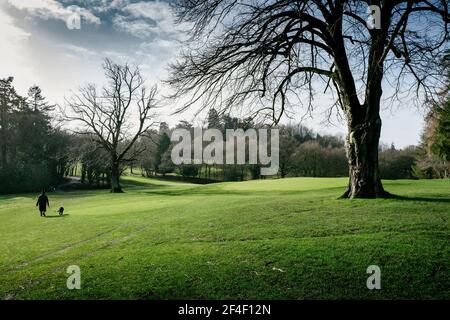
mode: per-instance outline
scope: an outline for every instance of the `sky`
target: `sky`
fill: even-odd
[[[69,97],[73,91],[87,83],[100,83],[104,81],[101,65],[103,59],[107,57],[118,62],[128,62],[140,65],[149,84],[157,83],[163,95],[168,89],[159,83],[167,77],[167,64],[175,58],[187,36],[188,26],[175,23],[169,3],[165,1],[111,0],[0,0],[0,78],[14,76],[14,84],[19,93],[25,95],[30,86],[39,85],[47,99],[52,103],[64,104],[64,97]],[[394,143],[399,148],[418,143],[423,126],[424,111],[408,105],[399,105],[392,108],[384,107],[382,113],[383,124],[381,138],[382,142],[388,144]],[[302,118],[302,110],[295,113],[294,119],[284,118],[283,122],[295,123],[301,120],[303,124],[321,133],[340,134],[345,135],[346,129],[345,124],[336,120],[329,124],[324,124],[322,112],[329,102],[317,100],[313,117]],[[170,114],[178,108],[174,105],[165,105],[159,112],[162,120],[174,126],[181,118],[193,122],[195,110],[189,110],[183,114],[174,116]],[[80,25],[73,17],[81,16]]]

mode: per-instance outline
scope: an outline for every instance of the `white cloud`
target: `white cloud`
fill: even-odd
[[[160,28],[155,25],[150,24],[149,22],[141,19],[136,20],[132,20],[125,16],[121,15],[116,15],[113,20],[114,27],[118,30],[126,32],[135,36],[139,38],[144,39],[161,32]]]
[[[102,13],[107,12],[114,9],[119,10],[126,6],[129,2],[129,0],[91,0],[89,4],[90,5],[93,12],[97,12]],[[80,2],[83,0],[79,0]]]
[[[31,34],[22,29],[14,25],[13,20],[12,18],[0,9],[0,36],[2,40],[2,42],[6,40],[10,41],[19,42],[27,39],[30,35]]]
[[[78,56],[83,58],[92,56],[96,56],[99,54],[98,53],[92,50],[87,49],[87,48],[71,44],[66,43],[57,45],[59,47],[63,50],[72,52],[74,54]]]
[[[114,9],[114,8],[117,9],[122,7],[126,5],[129,2],[126,0],[114,0],[109,3],[108,7]]]
[[[158,22],[164,22],[162,23],[168,22],[173,24],[173,16],[169,4],[165,2],[155,1],[149,2],[139,2],[126,5],[123,10],[128,13],[137,18],[148,18]]]
[[[52,19],[66,21],[71,16],[75,13],[80,15],[86,22],[94,24],[99,24],[101,23],[100,19],[88,10],[84,8],[82,8],[75,6],[71,6],[65,7],[60,3],[54,0],[8,0],[9,4],[20,10],[25,10],[32,15],[44,19]]]
[[[14,20],[0,7],[0,41],[1,45],[0,74],[0,78],[11,76],[15,76],[15,85],[19,87],[19,90],[24,90],[27,86],[25,78],[32,81],[36,78],[32,65],[26,56],[27,48],[27,42],[31,34],[22,29],[14,24]]]
[[[122,31],[126,32],[143,39],[153,36],[170,36],[171,38],[178,39],[182,36],[182,31],[186,29],[186,25],[176,24],[175,21],[174,16],[169,4],[165,2],[156,1],[131,3],[131,4],[124,5],[124,1],[120,1],[122,14],[118,15],[113,19],[113,23],[116,29]]]

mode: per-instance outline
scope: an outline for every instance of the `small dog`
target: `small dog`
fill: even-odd
[[[60,207],[58,211],[58,212],[61,217],[64,213],[64,207]]]

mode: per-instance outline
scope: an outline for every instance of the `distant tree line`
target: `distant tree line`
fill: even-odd
[[[68,163],[68,153],[70,142],[70,136],[53,123],[50,114],[54,107],[47,103],[39,87],[33,86],[25,97],[19,95],[13,87],[13,77],[0,80],[0,193],[9,193],[34,191],[44,188],[52,188],[64,177]]]
[[[425,118],[425,126],[418,149],[417,161],[414,168],[415,175],[419,178],[450,178],[450,50],[443,59],[443,74],[446,75],[446,85],[443,89],[439,100],[430,103],[430,109]]]
[[[320,134],[305,126],[288,124],[277,126],[280,131],[279,166],[278,177],[346,177],[348,173],[348,165],[345,148],[345,141],[342,136],[334,135]],[[233,165],[184,164],[180,165],[173,165],[170,155],[174,144],[170,138],[173,129],[182,128],[190,130],[193,137],[194,124],[182,120],[172,129],[166,123],[161,123],[159,131],[153,130],[136,144],[146,151],[141,154],[135,164],[139,167],[142,175],[147,177],[156,176],[178,175],[187,179],[197,179],[219,181],[238,181],[263,178],[260,174],[261,166],[257,164]],[[416,148],[412,146],[402,149],[397,149],[393,146],[380,145],[380,173],[383,179],[408,179],[415,178],[413,170],[417,152]],[[226,129],[248,129],[258,127],[250,118],[241,119],[227,115],[219,115],[215,109],[210,109],[204,128],[218,128],[225,135]]]
[[[58,117],[54,106],[48,102],[38,86],[31,87],[26,96],[19,95],[13,85],[13,78],[0,79],[0,193],[32,192],[42,189],[52,190],[75,180],[84,188],[111,188],[111,192],[122,192],[119,177],[125,172],[147,176],[182,179],[196,182],[237,181],[262,178],[259,164],[189,164],[175,165],[171,160],[171,151],[175,144],[170,137],[174,128],[190,129],[192,136],[195,125],[187,121],[181,121],[171,129],[164,121],[156,129],[153,110],[156,106],[156,87],[147,88],[138,69],[127,65],[118,65],[106,59],[103,66],[108,83],[100,92],[94,85],[85,86],[67,102],[71,113]],[[382,179],[450,178],[450,79],[439,100],[432,103],[425,120],[426,125],[419,145],[398,149],[393,145],[380,145],[378,149],[379,159],[379,172]],[[349,170],[345,141],[342,136],[317,133],[303,125],[286,124],[278,126],[280,138],[278,177],[347,177]],[[227,129],[247,129],[260,127],[250,118],[240,118],[220,113],[212,107],[202,127],[219,129],[225,139]],[[75,129],[64,128],[62,120],[69,120],[80,125]],[[449,54],[444,62],[444,74],[450,75]]]

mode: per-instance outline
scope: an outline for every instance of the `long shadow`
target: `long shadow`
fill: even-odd
[[[224,181],[202,178],[195,178],[176,176],[153,176],[152,179],[153,179],[165,182],[176,182],[185,184],[186,183],[194,184],[207,185],[205,184],[219,183],[224,182]]]
[[[69,214],[65,214],[61,215],[52,215],[50,216],[46,215],[45,218],[63,218],[69,216]]]
[[[437,202],[450,203],[450,198],[446,198],[426,197],[416,197],[418,196],[411,197],[396,195],[392,195],[391,194],[390,199],[403,200],[413,201],[432,202]]]
[[[318,191],[317,189],[305,190],[267,190],[263,191],[247,190],[226,190],[214,188],[202,187],[198,188],[193,186],[193,188],[179,189],[175,188],[173,189],[169,188],[151,189],[144,191],[146,194],[153,195],[174,196],[172,197],[191,195],[202,195],[206,196],[210,195],[233,196],[237,195],[242,196],[262,196],[271,193],[276,193],[280,195],[305,195],[309,193],[314,193]],[[433,202],[450,203],[450,198],[444,197],[425,197],[413,196],[409,197],[405,196],[391,194],[391,196],[387,199],[412,201]],[[319,190],[331,192],[335,191],[338,192],[344,187],[340,186],[334,187],[323,188]]]
[[[270,193],[275,193],[281,195],[297,195],[302,194],[313,193],[318,191],[317,189],[305,190],[271,190],[257,191],[249,189],[250,190],[226,190],[222,189],[197,187],[182,189],[174,189],[166,188],[159,190],[149,190],[144,192],[150,195],[178,196],[195,195],[218,195],[223,196],[227,195],[252,196],[261,196],[266,195]],[[328,190],[326,191],[340,190],[343,188],[339,186],[340,187],[331,187],[327,188],[319,189],[321,191]]]
[[[152,182],[151,180],[147,178],[149,180],[147,181],[143,181],[128,179],[125,176],[121,181],[122,186],[127,187],[145,187],[150,189],[154,189],[173,186],[176,184],[172,184],[168,183],[167,184],[157,183]],[[183,184],[179,181],[175,181],[173,182],[178,182],[181,184]],[[161,180],[159,179],[154,179],[157,180]],[[170,182],[168,181],[163,181],[166,182]]]

